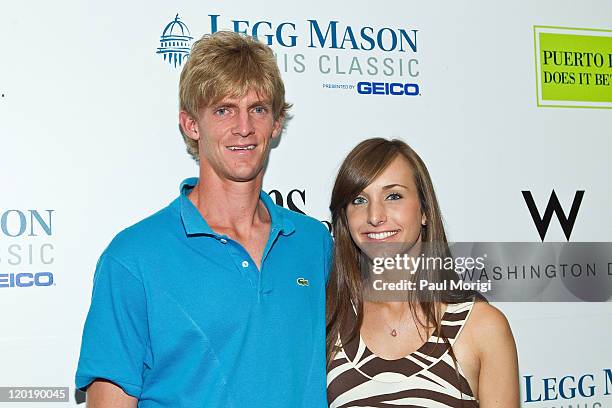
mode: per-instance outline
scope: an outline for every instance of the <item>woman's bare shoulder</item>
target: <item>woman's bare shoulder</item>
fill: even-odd
[[[478,354],[482,355],[500,351],[500,348],[504,349],[510,346],[514,350],[514,340],[509,322],[503,312],[494,306],[486,302],[478,301],[474,305],[466,329],[469,329],[473,344],[477,349]]]

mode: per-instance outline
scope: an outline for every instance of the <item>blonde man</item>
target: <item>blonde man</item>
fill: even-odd
[[[187,179],[181,184],[179,197],[164,209],[118,234],[102,255],[97,267],[91,307],[86,321],[76,382],[79,388],[88,387],[88,404],[97,407],[326,407],[324,295],[331,248],[331,236],[318,221],[275,205],[268,195],[261,191],[265,165],[273,139],[278,137],[289,106],[284,99],[284,86],[271,49],[253,39],[230,32],[220,32],[200,38],[194,45],[180,78],[180,129],[190,154],[199,164],[199,178]]]

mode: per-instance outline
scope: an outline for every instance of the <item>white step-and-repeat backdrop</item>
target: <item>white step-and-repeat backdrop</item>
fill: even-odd
[[[240,31],[269,43],[276,53],[294,115],[272,155],[263,186],[280,204],[327,222],[332,181],[343,157],[358,141],[375,136],[404,139],[420,153],[432,173],[451,241],[612,241],[612,191],[610,187],[612,143],[612,2],[528,1],[380,2],[351,1],[265,2],[136,1],[72,2],[29,1],[3,2],[0,6],[0,187],[0,387],[70,386],[70,401],[52,406],[83,404],[82,395],[75,399],[73,380],[97,257],[117,232],[169,203],[177,194],[181,179],[198,174],[196,164],[189,158],[177,128],[177,84],[189,45],[203,34],[222,29]],[[519,351],[523,407],[612,407],[612,302],[522,303],[496,303],[509,318]],[[612,296],[610,282],[603,292]]]

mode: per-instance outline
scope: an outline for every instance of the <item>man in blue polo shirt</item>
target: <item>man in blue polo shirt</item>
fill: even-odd
[[[180,128],[189,152],[200,165],[200,179],[187,179],[181,184],[179,197],[164,209],[118,234],[101,256],[96,270],[91,306],[85,325],[76,382],[79,388],[88,387],[88,403],[96,407],[326,407],[325,360],[325,286],[331,250],[331,237],[319,221],[277,206],[261,189],[271,141],[279,135],[289,106],[284,100],[284,87],[271,49],[253,39],[228,32],[219,32],[196,41],[180,78]]]

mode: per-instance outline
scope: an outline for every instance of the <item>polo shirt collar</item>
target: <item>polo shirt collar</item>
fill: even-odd
[[[187,195],[198,182],[198,177],[185,179],[180,185],[179,208],[181,218],[185,231],[188,236],[195,235],[208,235],[218,237],[221,236],[210,228],[210,227],[194,205],[189,199]],[[264,204],[271,218],[271,234],[277,231],[284,235],[289,235],[295,231],[295,226],[293,222],[283,215],[281,210],[273,201],[269,195],[262,191],[260,193],[260,199]]]
[[[264,204],[270,216],[271,220],[271,231],[277,231],[284,235],[288,235],[292,234],[295,230],[295,226],[293,222],[289,219],[283,215],[281,209],[271,198],[268,194],[263,191],[260,191],[260,199]]]

